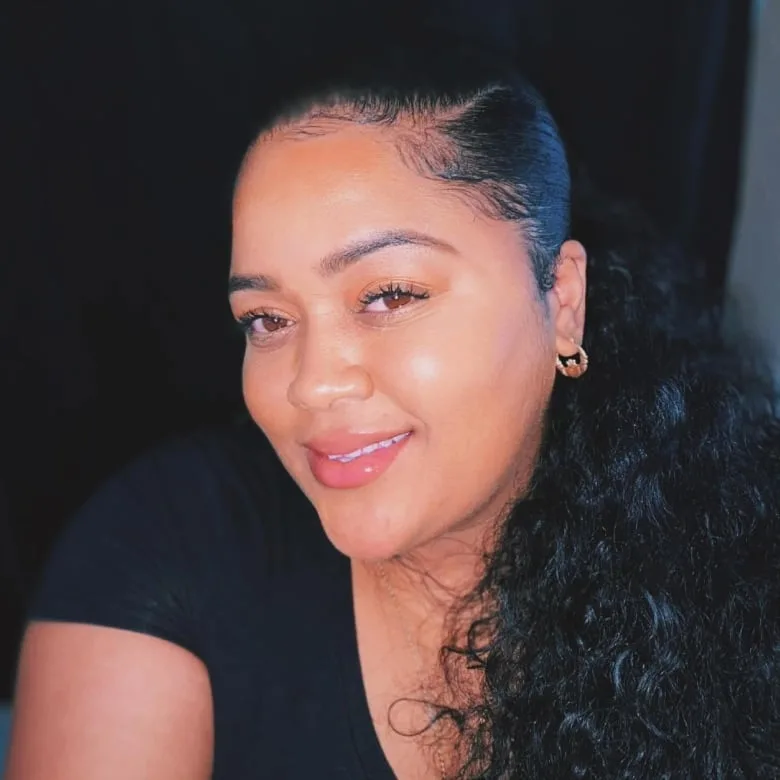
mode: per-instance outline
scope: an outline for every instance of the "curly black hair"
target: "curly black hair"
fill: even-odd
[[[777,396],[752,347],[739,352],[722,337],[717,312],[702,305],[701,288],[673,251],[664,252],[651,237],[640,241],[628,221],[601,206],[589,217],[574,207],[573,231],[589,246],[588,323],[585,344],[591,355],[591,370],[579,381],[558,380],[551,399],[545,440],[530,493],[510,513],[479,589],[483,602],[496,605],[464,650],[484,670],[485,698],[470,721],[471,757],[462,777],[647,778],[780,778],[780,424],[773,408]]]
[[[584,243],[589,253],[586,347],[591,370],[576,382],[559,376],[550,401],[540,459],[528,492],[512,507],[486,563],[484,578],[469,599],[489,607],[462,642],[444,648],[443,659],[458,657],[482,669],[484,686],[477,704],[440,710],[458,726],[465,749],[453,778],[780,778],[780,431],[774,386],[756,348],[743,336],[738,343],[723,336],[718,309],[709,305],[693,267],[626,212],[612,207],[589,190],[573,188],[562,140],[544,101],[510,66],[449,40],[443,48],[426,39],[422,45],[358,52],[354,46],[342,60],[321,58],[282,85],[283,101],[270,110],[264,129],[305,117],[309,133],[324,119],[397,126],[398,149],[411,166],[458,192],[491,215],[516,222],[527,245],[541,294],[551,287],[559,247],[571,235]]]

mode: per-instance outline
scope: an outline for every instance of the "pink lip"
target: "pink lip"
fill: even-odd
[[[353,434],[341,433],[315,439],[306,444],[308,461],[315,479],[326,487],[337,489],[345,489],[361,487],[373,482],[389,468],[404,448],[411,437],[411,431],[403,432],[396,432],[365,434]],[[382,447],[347,462],[332,459],[328,456],[343,455],[379,442],[390,439],[403,434],[404,438],[386,447]]]

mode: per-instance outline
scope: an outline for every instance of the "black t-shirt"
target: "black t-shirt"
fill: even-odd
[[[174,642],[200,657],[208,669],[212,688],[215,724],[214,780],[269,778],[368,778],[380,780],[394,776],[382,752],[371,721],[361,677],[354,621],[349,563],[327,540],[312,506],[289,477],[260,432],[251,425],[188,436],[135,463],[108,484],[80,512],[54,551],[31,612],[31,618],[103,625],[146,633]]]

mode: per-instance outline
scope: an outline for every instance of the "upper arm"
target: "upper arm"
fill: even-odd
[[[41,622],[29,626],[22,646],[6,780],[205,780],[211,776],[213,752],[213,722],[211,688],[205,664],[189,651],[163,639],[119,629],[71,623]]]

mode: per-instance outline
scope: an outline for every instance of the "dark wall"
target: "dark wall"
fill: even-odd
[[[229,250],[229,198],[233,174],[260,107],[278,86],[279,74],[296,66],[298,52],[324,45],[348,47],[351,35],[373,35],[381,47],[382,9],[357,2],[271,4],[233,0],[144,0],[122,5],[80,0],[59,3],[16,0],[9,8],[7,52],[14,51],[7,114],[10,124],[7,230],[9,248],[0,271],[0,381],[5,399],[0,411],[0,621],[6,632],[0,659],[0,694],[7,693],[23,605],[52,541],[70,512],[118,465],[169,433],[231,416],[241,409],[239,378],[241,346],[230,325],[223,293]],[[643,204],[665,231],[705,259],[713,288],[722,283],[734,211],[747,40],[748,3],[743,0],[657,0],[628,3],[618,0],[454,1],[443,3],[393,4],[393,15],[414,26],[421,18],[480,37],[488,44],[509,49],[549,97],[575,156],[605,188]]]

